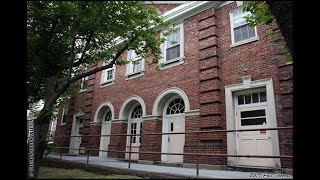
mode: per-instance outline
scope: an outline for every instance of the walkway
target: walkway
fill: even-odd
[[[212,178],[227,179],[246,179],[251,178],[276,179],[274,178],[281,179],[290,179],[294,178],[290,175],[285,174],[250,172],[231,171],[225,170],[215,170],[199,169],[199,178],[207,178],[214,179]],[[131,163],[131,170],[135,170],[147,172],[162,173],[169,175],[179,175],[191,178],[196,178],[196,169],[194,168],[174,167],[154,165],[150,165],[137,163]],[[128,162],[120,161],[104,157],[90,156],[88,164],[100,165],[102,166],[111,167],[119,169],[128,169]],[[63,155],[61,159],[65,160],[82,163],[86,164],[87,158],[86,156],[67,156]],[[47,157],[58,159],[60,159],[59,155],[50,154]]]

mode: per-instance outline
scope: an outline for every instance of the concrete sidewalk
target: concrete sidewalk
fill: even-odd
[[[101,165],[99,166],[110,167],[115,168],[121,170],[133,170],[148,173],[152,173],[176,176],[179,176],[183,178],[203,178],[208,179],[206,178],[212,179],[216,178],[223,179],[247,179],[251,178],[255,179],[259,178],[266,179],[290,179],[294,178],[291,175],[278,173],[250,172],[231,171],[225,170],[215,170],[199,169],[199,176],[197,177],[195,168],[173,167],[165,166],[151,165],[135,163],[131,163],[131,169],[128,168],[128,162],[120,161],[104,157],[90,156],[88,164],[87,163],[87,156],[66,156],[62,156],[62,160],[66,160],[72,162],[82,163],[88,165]],[[58,155],[50,154],[47,157],[53,158],[57,160],[61,157]]]

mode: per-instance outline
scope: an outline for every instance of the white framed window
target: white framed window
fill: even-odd
[[[80,92],[82,92],[86,91],[88,87],[89,77],[90,76],[87,76],[81,79]]]
[[[163,54],[162,58],[159,63],[163,64],[161,65],[163,66],[159,69],[164,69],[170,67],[180,64],[184,63],[184,35],[183,22],[179,24],[174,26],[173,28],[175,31],[165,37],[163,33],[167,33],[167,31],[163,31],[161,34],[161,38],[166,38],[166,41],[161,45],[161,49]]]
[[[62,112],[61,123],[59,124],[63,125],[67,123],[66,122],[68,111],[69,110],[68,106],[64,106],[66,107],[63,107]]]
[[[115,78],[115,73],[116,67],[115,63],[112,68],[109,68],[102,71],[101,83],[102,85],[114,82]],[[103,66],[107,64],[103,63]]]
[[[127,64],[126,75],[126,79],[128,79],[140,76],[144,74],[144,58],[141,57],[136,54],[135,50],[131,50],[128,52],[128,56],[127,60],[132,62]]]
[[[258,40],[256,25],[255,27],[250,27],[248,23],[246,21],[244,17],[249,15],[251,13],[249,12],[244,12],[242,11],[242,7],[241,6],[231,11],[230,12],[230,16],[231,36],[232,42],[231,47],[232,47]]]

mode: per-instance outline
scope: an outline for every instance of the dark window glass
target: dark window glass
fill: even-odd
[[[264,109],[262,110],[247,111],[241,112],[241,118],[258,117],[256,116],[265,116],[265,111]]]
[[[267,101],[266,96],[266,92],[261,92],[259,93],[260,95],[260,102],[266,102]]]
[[[246,94],[245,97],[245,104],[251,104],[251,94]]]
[[[173,122],[171,122],[171,131],[173,131]]]
[[[262,124],[266,123],[266,118],[256,118],[252,119],[243,119],[241,120],[241,124],[242,126],[253,125],[264,125]]]
[[[253,93],[252,96],[252,102],[255,103],[259,103],[259,100],[258,93]]]
[[[240,105],[244,104],[244,96],[243,95],[239,95],[238,98],[238,105]]]

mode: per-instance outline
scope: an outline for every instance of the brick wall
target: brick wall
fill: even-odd
[[[60,127],[61,111],[58,117],[57,134],[71,134],[72,115],[80,110],[86,113],[84,122],[92,122],[99,105],[108,100],[114,107],[114,118],[118,120],[120,108],[127,98],[131,96],[140,96],[146,105],[146,115],[151,115],[154,101],[163,90],[173,87],[177,87],[183,90],[189,98],[191,110],[200,109],[200,116],[186,116],[186,131],[221,129],[226,129],[225,97],[224,86],[242,83],[241,77],[251,75],[253,81],[272,77],[276,107],[277,123],[278,127],[292,125],[292,65],[285,63],[283,56],[277,54],[284,44],[269,44],[275,37],[267,37],[262,34],[266,27],[258,24],[257,29],[259,40],[231,48],[231,39],[229,11],[236,7],[236,3],[232,3],[215,10],[211,8],[184,20],[184,48],[185,60],[183,64],[161,70],[157,69],[155,65],[145,65],[145,75],[125,81],[126,66],[117,66],[115,74],[116,79],[113,85],[101,87],[101,71],[90,77],[88,92],[75,93],[72,98],[66,126]],[[207,153],[227,153],[226,134],[212,134],[200,135],[198,140],[195,135],[187,134],[185,143],[184,152],[194,152],[197,143],[200,152]],[[288,131],[279,131],[280,155],[292,155],[292,148],[290,144],[292,139],[292,132]],[[142,137],[141,151],[151,151],[156,152],[161,150],[161,138],[151,137]],[[161,120],[149,120],[143,122],[143,133],[152,132],[161,132],[162,127]],[[109,150],[125,150],[126,137],[111,137],[109,146]],[[226,165],[227,157],[200,157],[201,163]],[[126,133],[127,129],[127,123],[112,123],[111,134]],[[139,159],[148,160],[160,160],[160,155],[141,154]],[[292,160],[282,160],[282,167],[292,168]],[[184,162],[189,163],[195,163],[195,157],[185,155]],[[124,158],[124,153],[111,153],[107,155],[113,157]],[[91,126],[85,126],[85,134],[92,134]],[[93,143],[98,148],[100,139]],[[121,57],[126,59],[127,51]],[[94,132],[99,134],[97,128]],[[96,65],[101,66],[102,62]]]

